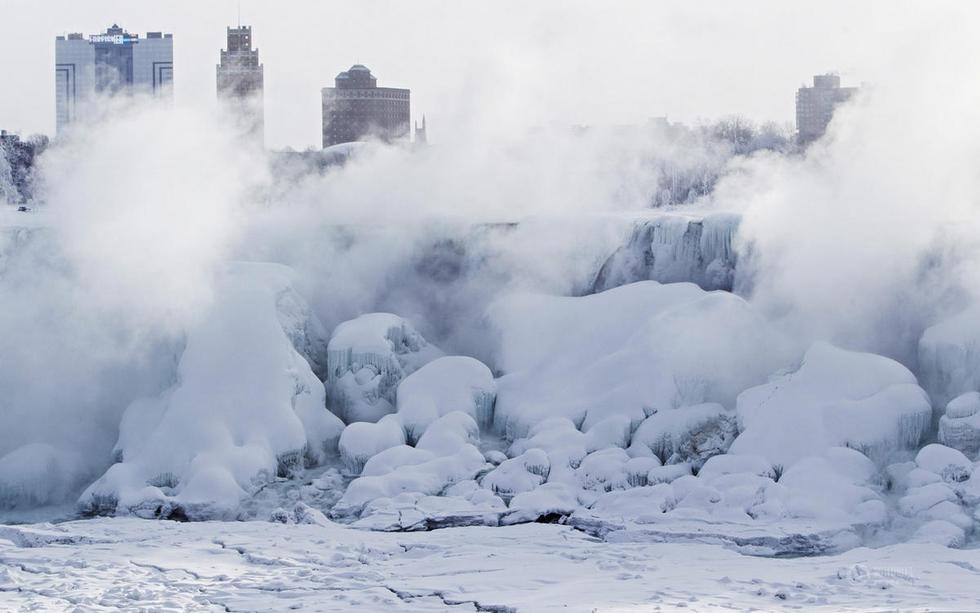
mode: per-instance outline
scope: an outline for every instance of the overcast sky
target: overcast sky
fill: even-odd
[[[979,2],[884,1],[800,3],[777,0],[730,1],[497,1],[429,0],[407,1],[241,0],[241,23],[251,25],[265,70],[266,140],[271,147],[319,145],[320,138],[320,88],[331,84],[336,74],[356,62],[370,66],[382,85],[411,88],[413,117],[428,116],[431,140],[445,139],[467,129],[512,131],[548,122],[599,125],[639,123],[654,115],[687,122],[736,113],[758,120],[793,121],[795,89],[817,72],[838,71],[846,83],[873,82],[909,41],[941,35],[945,28],[977,23]],[[67,32],[98,33],[114,22],[137,34],[157,29],[174,33],[176,98],[180,104],[207,106],[215,104],[215,68],[227,25],[237,23],[238,0],[84,0],[0,0],[0,127],[26,133],[54,131],[54,37]]]

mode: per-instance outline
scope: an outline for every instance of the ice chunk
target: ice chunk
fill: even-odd
[[[406,441],[403,428],[397,415],[387,415],[375,423],[367,422],[356,422],[349,425],[342,431],[339,441],[339,451],[347,472],[352,475],[359,474],[368,460],[375,455],[389,448],[404,445]]]
[[[797,372],[776,377],[769,383],[746,390],[737,397],[737,412],[741,433],[731,447],[730,453],[749,453],[765,455],[773,463],[787,466],[807,455],[822,456],[830,447],[851,446],[873,456],[886,456],[893,451],[916,447],[928,431],[931,419],[931,408],[927,395],[915,383],[915,376],[899,363],[878,355],[845,351],[824,343],[815,343],[807,353]]]
[[[939,442],[974,457],[980,452],[980,392],[967,392],[951,400],[946,407],[945,413],[939,420]]]
[[[459,356],[449,356],[436,359],[405,378],[397,387],[397,411],[405,427],[409,442],[417,442],[429,425],[442,416],[454,411],[460,411],[472,417],[481,428],[489,428],[493,421],[493,409],[496,393],[496,387],[491,370],[475,358]]]
[[[283,327],[278,308],[284,293],[291,292],[291,270],[272,264],[241,263],[230,267],[216,278],[214,297],[208,308],[186,331],[186,345],[178,361],[175,383],[157,397],[141,399],[128,406],[121,425],[117,453],[120,460],[82,494],[79,503],[85,513],[129,512],[151,516],[182,515],[192,518],[234,516],[241,499],[277,474],[287,476],[295,468],[319,464],[335,447],[343,424],[325,408],[324,388],[306,360],[296,351]]]
[[[980,307],[972,307],[949,319],[927,329],[919,341],[918,358],[924,386],[937,406],[942,406],[954,398],[967,392],[980,391]]]
[[[333,332],[327,348],[327,389],[331,409],[347,423],[358,421],[375,421],[394,411],[396,388],[402,379],[443,354],[440,350],[427,342],[407,320],[391,313],[370,313],[340,324]]]

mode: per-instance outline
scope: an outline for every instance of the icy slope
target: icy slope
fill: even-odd
[[[927,390],[937,406],[942,406],[962,393],[980,391],[980,307],[974,307],[927,329],[920,339],[919,346],[919,367],[922,373],[923,385]]]
[[[290,271],[281,266],[262,264],[232,265],[216,282],[216,292],[210,306],[186,332],[186,346],[178,361],[173,385],[157,397],[141,399],[128,407],[121,425],[117,452],[119,461],[84,492],[79,503],[89,513],[133,513],[143,516],[180,515],[199,518],[233,515],[242,499],[277,474],[286,474],[295,467],[319,463],[334,449],[342,427],[341,421],[326,410],[323,385],[290,341],[298,332],[284,329],[278,306],[286,296],[290,306],[298,302],[290,287]]]

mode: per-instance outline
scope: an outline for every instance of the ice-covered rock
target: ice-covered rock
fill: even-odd
[[[331,515],[338,517],[357,516],[368,502],[382,498],[391,498],[405,492],[434,496],[440,494],[445,488],[459,482],[473,479],[487,467],[483,455],[473,445],[466,445],[453,455],[437,457],[422,463],[401,466],[385,474],[359,477],[351,482],[343,496],[331,510]]]
[[[980,391],[980,307],[973,307],[927,329],[920,339],[918,349],[918,360],[924,386],[937,406],[943,406],[954,398],[968,392]]]
[[[856,448],[873,457],[884,457],[897,450],[915,448],[929,431],[932,412],[928,397],[917,385],[914,375],[899,363],[878,355],[845,351],[823,342],[813,345],[807,352],[802,364],[795,373],[773,377],[772,382],[746,390],[737,397],[737,412],[741,432],[729,452],[761,454],[774,463],[785,467],[808,455],[822,456],[830,447],[845,446]]]
[[[72,494],[78,495],[77,484],[87,476],[80,467],[85,465],[80,459],[70,452],[58,449],[50,445],[41,443],[25,444],[0,457],[0,509],[28,508],[63,502]]]
[[[365,462],[360,474],[362,476],[376,476],[386,474],[402,466],[424,463],[436,457],[432,452],[419,449],[405,444],[387,448],[371,457]]]
[[[661,483],[656,485],[607,492],[601,495],[590,508],[593,513],[608,518],[613,517],[643,523],[670,510],[676,506],[677,502],[674,490],[669,484]]]
[[[475,420],[469,414],[459,411],[454,411],[444,415],[433,422],[424,432],[416,444],[416,448],[430,452],[437,456],[450,455],[457,452],[460,448],[466,445],[480,445],[480,435],[479,428]]]
[[[578,484],[582,489],[601,491],[609,491],[617,489],[624,489],[647,485],[647,474],[653,469],[659,466],[660,462],[654,457],[631,457],[620,447],[610,447],[589,454],[581,463],[575,472]]]
[[[347,423],[359,421],[377,421],[383,416],[394,412],[396,389],[403,378],[442,355],[440,350],[427,342],[407,320],[391,313],[370,313],[340,324],[331,335],[327,350],[327,390],[331,409]]]
[[[973,471],[973,466],[969,459],[959,450],[939,444],[930,444],[921,449],[915,457],[915,463],[921,469],[937,475],[945,482],[959,482],[964,481],[970,477]]]
[[[968,392],[956,397],[947,404],[944,415],[940,418],[938,438],[941,443],[974,457],[980,452],[980,392]]]
[[[405,378],[397,387],[397,411],[404,425],[409,442],[418,441],[429,425],[439,418],[453,411],[460,411],[472,417],[481,428],[489,428],[493,421],[493,408],[496,392],[496,387],[492,373],[489,368],[476,359],[462,356],[448,356],[433,360]]]
[[[528,433],[528,437],[515,440],[510,447],[509,454],[516,457],[531,449],[536,449],[546,452],[550,465],[550,471],[557,477],[560,472],[568,476],[578,466],[588,453],[586,435],[579,431],[569,419],[560,417],[546,419],[534,425]]]
[[[158,396],[139,400],[128,407],[121,424],[117,453],[119,461],[83,493],[78,503],[84,513],[133,513],[149,516],[181,515],[196,518],[234,515],[243,497],[277,475],[288,475],[296,468],[317,464],[334,450],[343,424],[325,408],[324,388],[306,360],[294,349],[278,311],[284,293],[291,292],[291,270],[270,264],[237,264],[222,272],[216,280],[213,301],[186,331],[186,345],[178,358],[173,385]]]
[[[482,486],[496,493],[508,496],[533,490],[547,480],[551,467],[550,461],[547,454],[540,449],[532,448],[516,457],[508,459],[496,467],[485,476],[481,482]]]
[[[707,290],[732,290],[734,285],[738,257],[732,244],[741,219],[736,215],[716,212],[700,218],[677,214],[668,214],[639,222],[635,225],[628,241],[608,258],[598,273],[593,284],[593,292],[599,292],[637,281],[654,280],[664,283],[692,282]]]
[[[618,414],[605,419],[593,425],[586,433],[586,451],[591,452],[611,447],[625,448],[629,445],[632,429],[632,424],[629,418]]]
[[[791,360],[783,338],[744,300],[726,292],[706,292],[689,283],[663,285],[647,280],[584,297],[559,297],[521,294],[501,298],[489,308],[489,319],[501,337],[498,365],[506,374],[499,381],[494,423],[510,438],[526,437],[532,425],[551,417],[566,417],[585,432],[609,417],[626,417],[634,427],[655,411],[708,402],[733,403],[738,392],[765,379],[774,370],[789,364]]]
[[[575,488],[563,483],[547,483],[530,491],[526,491],[518,494],[510,501],[507,514],[501,518],[501,523],[505,525],[545,520],[554,521],[561,517],[570,515],[581,506]]]
[[[406,441],[403,428],[397,415],[386,415],[375,423],[369,422],[355,422],[344,428],[340,436],[338,445],[341,458],[348,473],[352,475],[360,474],[366,462],[374,456],[389,448],[404,445]]]
[[[665,464],[689,463],[698,469],[709,457],[727,452],[737,433],[735,415],[716,402],[658,411],[643,421],[632,436],[631,445],[641,444],[647,447]]]

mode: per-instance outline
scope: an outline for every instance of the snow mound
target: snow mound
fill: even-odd
[[[491,370],[475,358],[459,356],[449,356],[436,359],[405,378],[397,387],[397,412],[404,424],[409,442],[418,441],[429,425],[440,417],[454,411],[460,411],[471,416],[481,428],[489,428],[493,420],[493,407],[497,388]]]
[[[327,389],[331,409],[346,423],[361,421],[377,421],[383,416],[394,412],[396,389],[403,378],[443,354],[440,350],[427,342],[407,320],[391,313],[370,313],[342,323],[334,331],[327,346]]]
[[[503,297],[489,307],[488,319],[500,335],[499,365],[506,374],[499,381],[494,423],[511,439],[526,437],[532,425],[551,417],[565,417],[585,432],[611,416],[626,417],[634,428],[655,411],[708,402],[733,403],[737,393],[747,387],[764,381],[770,372],[791,362],[784,341],[745,300],[725,292],[706,292],[691,283],[664,285],[648,280],[584,297],[561,297],[521,294]]]
[[[386,415],[377,422],[355,422],[343,429],[338,444],[340,455],[348,474],[355,475],[359,474],[369,459],[387,449],[404,445],[406,441],[403,428],[397,415]]]
[[[232,517],[244,497],[277,475],[289,475],[294,469],[320,464],[335,448],[343,423],[325,408],[324,388],[306,360],[295,349],[278,310],[284,294],[292,294],[290,269],[271,264],[237,264],[222,272],[215,281],[215,294],[209,307],[186,332],[185,347],[177,362],[173,385],[158,396],[135,401],[125,411],[116,450],[119,461],[83,493],[78,503],[84,513],[130,513],[152,517],[181,515],[191,518]],[[291,296],[288,303],[298,304],[299,296]]]
[[[480,441],[480,432],[476,421],[468,414],[457,411],[453,411],[439,418],[428,427],[416,445],[418,449],[430,452],[437,456],[452,455],[467,445],[479,446]]]
[[[928,397],[917,385],[914,375],[899,363],[878,355],[845,351],[824,343],[816,343],[807,352],[799,369],[793,373],[774,377],[771,382],[746,390],[737,397],[737,413],[741,432],[732,445],[730,452],[761,454],[774,463],[786,467],[808,455],[822,455],[829,447],[847,446],[862,450],[867,455],[884,457],[896,450],[915,448],[927,433],[931,420],[931,408]]]
[[[963,393],[980,391],[980,307],[974,307],[927,329],[919,341],[918,358],[924,386],[937,406],[942,406]]]
[[[953,399],[947,404],[944,415],[940,418],[938,438],[941,443],[974,457],[980,452],[980,392],[967,392]]]

